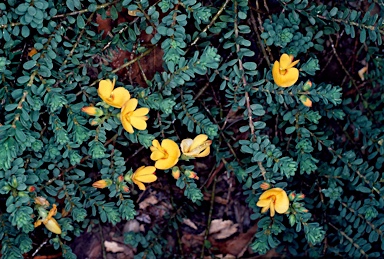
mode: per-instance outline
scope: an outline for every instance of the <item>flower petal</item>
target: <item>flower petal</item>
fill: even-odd
[[[188,138],[187,139],[183,139],[180,145],[182,152],[183,154],[184,152],[184,154],[189,152],[190,150],[190,146],[192,145],[193,141],[192,139]]]
[[[149,108],[143,107],[138,109],[137,109],[133,112],[133,116],[139,117],[140,116],[144,116],[148,114],[149,112]]]
[[[50,231],[56,234],[61,234],[62,232],[60,226],[57,221],[53,218],[52,218],[48,220],[46,224],[45,222],[45,227]]]
[[[272,196],[276,196],[280,194],[282,192],[286,192],[282,189],[280,188],[274,188],[270,189],[266,191],[260,196],[259,200],[263,200],[268,199]]]
[[[153,150],[150,156],[150,159],[154,161],[156,161],[160,159],[164,158],[164,153],[160,152],[162,151],[156,150],[154,152]]]
[[[139,117],[131,116],[131,125],[135,128],[139,130],[145,130],[147,128],[147,124],[145,120],[143,118],[144,116]]]
[[[143,175],[135,176],[135,180],[145,183],[151,183],[157,180],[157,176],[156,175],[152,173],[153,174]]]
[[[279,69],[281,70],[285,70],[285,69],[289,68],[289,67],[292,62],[292,58],[288,55],[284,53],[284,54],[281,55],[280,60],[280,65]]]
[[[153,146],[155,148],[157,149],[160,149],[161,147],[159,141],[156,139],[155,138],[152,142],[151,151]]]
[[[117,108],[121,108],[130,98],[130,94],[128,90],[122,87],[117,87],[117,88],[113,90],[111,94],[111,98],[110,105]]]
[[[177,144],[172,140],[168,139],[164,139],[161,144],[161,145],[166,151],[170,157],[177,158],[181,155],[180,150]]]
[[[293,62],[287,67],[290,68],[291,68],[297,64],[300,60],[297,60]]]
[[[132,134],[133,132],[134,134],[134,130],[131,124],[127,119],[123,117],[123,114],[121,114],[121,119],[120,117],[123,126],[124,128],[127,132]]]
[[[99,83],[99,87],[97,91],[100,98],[104,100],[104,99],[109,98],[114,87],[114,85],[110,79],[105,79],[107,80],[101,80]]]
[[[121,112],[122,114],[126,114],[135,110],[137,106],[138,102],[139,101],[135,98],[131,98],[133,99],[128,100],[124,105],[122,108]]]
[[[136,179],[132,179],[135,184],[139,187],[139,189],[144,191],[146,188],[145,186],[142,182],[138,181],[134,180]]]
[[[275,209],[278,213],[282,214],[286,212],[289,208],[289,200],[287,195],[285,191],[284,191],[276,195],[275,205]]]
[[[143,166],[139,167],[134,173],[134,176],[150,175],[154,175],[153,174],[156,170],[157,169],[153,166]]]
[[[156,160],[155,167],[161,170],[165,170],[170,168],[174,166],[178,162],[178,158],[172,157],[171,156],[166,159],[161,159],[157,161]]]
[[[288,87],[294,85],[297,81],[299,77],[299,70],[296,68],[290,68],[286,71],[288,72],[283,76],[284,81],[282,85],[280,86],[284,87]]]
[[[208,146],[205,150],[196,156],[197,157],[204,157],[209,155],[210,151],[210,146]]]
[[[270,215],[272,218],[275,214],[275,206],[274,202],[271,202],[270,207]]]
[[[271,202],[271,199],[262,199],[264,200],[259,200],[256,205],[259,207],[269,207]]]
[[[190,147],[190,150],[192,150],[201,145],[208,139],[208,136],[204,134],[199,134],[201,135],[196,136],[193,141],[193,143]]]

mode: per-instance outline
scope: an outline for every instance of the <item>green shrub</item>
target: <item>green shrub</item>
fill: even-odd
[[[384,140],[383,112],[384,58],[382,50],[384,6],[380,1],[363,1],[368,8],[358,9],[360,1],[330,1],[325,5],[306,0],[282,0],[260,9],[261,1],[230,0],[209,2],[190,0],[133,1],[75,0],[8,0],[0,4],[0,74],[1,78],[0,131],[0,225],[1,253],[4,258],[22,258],[24,253],[30,255],[41,245],[34,242],[34,231],[44,234],[55,249],[61,249],[64,258],[76,258],[69,246],[73,238],[101,223],[116,223],[135,218],[137,208],[135,198],[140,190],[134,184],[140,180],[138,167],[153,165],[154,140],[170,139],[179,145],[185,139],[204,134],[212,141],[209,158],[214,169],[223,164],[229,176],[236,178],[242,189],[253,220],[257,220],[258,230],[250,247],[260,255],[274,248],[280,255],[301,256],[379,257],[384,251],[384,188],[383,184]],[[125,242],[138,249],[137,258],[176,257],[182,253],[178,247],[168,248],[163,233],[172,233],[188,212],[202,210],[204,180],[210,176],[195,172],[193,157],[181,156],[175,167],[171,166],[144,180],[146,187],[156,178],[182,189],[182,207],[164,216],[165,224],[156,226],[146,233],[124,233]],[[116,79],[116,86],[129,90],[131,99],[138,99],[138,107],[149,111],[148,115],[138,115],[146,124],[145,129],[131,121],[135,132],[129,133],[121,121],[122,107],[113,107],[104,103],[97,92],[100,80]],[[271,69],[285,52],[301,62],[289,69],[300,72],[297,82],[287,87],[281,87]],[[269,188],[280,188],[288,195],[283,199],[290,206],[284,213],[278,207],[274,216],[271,207],[258,202],[261,194]],[[368,69],[364,81],[356,76],[360,60]],[[335,63],[344,79],[338,78],[326,69],[330,62]],[[119,64],[116,60],[117,53],[129,53]],[[84,107],[98,107],[99,111],[85,113]],[[108,21],[112,27],[108,29],[101,21]],[[271,211],[260,213],[264,206]]]

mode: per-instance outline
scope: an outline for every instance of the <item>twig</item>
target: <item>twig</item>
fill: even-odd
[[[44,240],[43,243],[41,243],[39,247],[36,249],[32,255],[33,258],[39,251],[48,241],[49,239],[48,238]]]
[[[63,18],[69,16],[71,16],[76,15],[88,12],[91,12],[87,9],[83,9],[83,10],[76,11],[64,14],[61,14],[53,16],[52,19]],[[119,0],[116,0],[116,1],[99,5],[96,6],[96,11],[100,9],[103,9],[110,6],[115,4],[119,2]]]
[[[226,0],[225,2],[220,8],[209,24],[203,29],[191,44],[191,46],[193,46],[197,43],[200,38],[201,34],[205,33],[215,22],[219,17],[226,7],[230,1],[231,0]]]
[[[202,248],[202,250],[200,258],[204,258],[204,254],[205,244],[208,238],[209,232],[210,227],[211,223],[213,208],[215,196],[215,191],[217,180],[215,176],[212,190],[210,205],[210,208],[208,218],[207,227],[205,232],[204,237]]]

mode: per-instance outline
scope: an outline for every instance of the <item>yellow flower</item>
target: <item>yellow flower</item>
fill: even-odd
[[[299,71],[298,69],[293,67],[294,66],[300,61],[298,60],[297,60],[293,62],[293,56],[291,55],[283,54],[280,58],[280,62],[276,60],[273,66],[272,71],[273,78],[276,84],[281,87],[287,87],[291,86],[297,82],[299,75]]]
[[[152,142],[152,147],[151,145],[150,149],[152,153],[150,157],[153,161],[156,161],[155,166],[155,167],[159,169],[164,170],[168,169],[174,166],[178,161],[179,156],[180,158],[180,151],[178,145],[172,140],[168,139],[164,139],[161,144],[161,146],[158,140],[154,139]]]
[[[148,119],[147,115],[149,111],[149,108],[145,108],[145,107],[137,109],[136,108],[138,103],[138,99],[133,98],[126,102],[126,103],[122,108],[120,116],[120,119],[125,130],[130,133],[134,133],[134,129],[132,128],[135,128],[139,130],[145,130],[147,127],[146,119],[147,121]]]
[[[275,214],[275,210],[278,213],[282,214],[286,212],[289,208],[289,201],[288,197],[286,193],[283,189],[279,188],[273,188],[266,191],[260,196],[259,200],[256,205],[262,208],[261,212],[264,213],[270,209],[270,215],[272,218]]]
[[[94,188],[98,188],[102,189],[107,187],[111,185],[112,184],[112,180],[108,179],[102,179],[104,180],[99,180],[93,183],[92,185]]]
[[[208,136],[204,134],[197,135],[193,140],[189,138],[182,140],[180,147],[183,154],[188,157],[194,157],[192,158],[199,157],[204,157],[210,154],[210,146],[212,142],[211,140],[208,140]]]
[[[312,102],[307,96],[303,95],[301,95],[300,98],[299,98],[303,105],[307,107],[312,107]]]
[[[61,234],[61,228],[57,221],[52,217],[57,214],[57,209],[56,204],[53,204],[52,208],[47,215],[47,211],[43,208],[39,208],[39,213],[42,218],[40,221],[40,219],[35,222],[34,225],[35,228],[41,225],[42,222],[48,230],[56,234]],[[40,204],[36,201],[35,199],[36,204]]]
[[[113,82],[110,79],[102,80],[99,83],[98,94],[103,101],[109,105],[117,108],[121,108],[130,98],[130,94],[128,90],[122,87],[117,87],[115,90],[114,88],[116,80],[114,77]]]
[[[133,174],[132,177],[132,181],[138,186],[140,190],[144,190],[146,189],[144,184],[142,183],[151,183],[157,180],[157,176],[154,174],[156,170],[157,169],[153,166],[142,166],[136,170]]]

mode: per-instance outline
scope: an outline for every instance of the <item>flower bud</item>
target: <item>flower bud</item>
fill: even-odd
[[[23,191],[19,191],[18,194],[19,197],[25,197],[29,195],[27,193]]]
[[[124,181],[124,177],[125,176],[122,175],[118,176],[117,181],[119,182],[123,182]]]
[[[101,123],[101,119],[97,118],[96,118],[92,120],[90,124],[93,126],[95,126]]]
[[[36,48],[33,47],[30,51],[29,50],[28,56],[31,57],[38,53],[38,50],[37,52]]]
[[[306,196],[302,193],[301,193],[296,196],[296,200],[303,200],[305,197]]]
[[[34,192],[36,189],[36,187],[34,186],[29,186],[28,189],[29,192]]]
[[[130,191],[128,186],[126,185],[125,185],[121,187],[121,190],[124,192],[128,193]]]
[[[2,188],[3,191],[8,192],[12,189],[12,187],[8,185],[4,185]]]
[[[199,178],[196,173],[190,170],[185,170],[184,174],[188,177],[194,179],[198,180]]]
[[[108,179],[105,179],[97,181],[92,184],[93,187],[102,189],[103,188],[110,186],[112,184],[112,180]]]
[[[303,86],[303,90],[306,91],[310,90],[311,86],[312,88],[312,83],[309,79]]]
[[[271,186],[269,183],[265,182],[264,182],[260,184],[260,188],[263,190],[268,190]]]
[[[308,107],[312,107],[312,101],[307,97],[308,96],[302,95],[300,96],[300,100],[304,106]]]
[[[292,227],[296,222],[296,216],[294,214],[290,214],[292,215],[289,215],[289,223]]]
[[[83,107],[81,110],[85,113],[89,115],[98,117],[103,115],[103,110],[99,108],[93,106],[89,106],[87,107]]]
[[[288,197],[290,201],[294,201],[295,197],[296,199],[296,194],[293,192],[291,192],[288,196]]]
[[[180,172],[179,168],[175,166],[175,167],[172,168],[172,174],[173,178],[177,180],[180,176]]]

